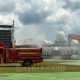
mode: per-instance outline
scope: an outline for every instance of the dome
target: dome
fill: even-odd
[[[54,47],[54,50],[58,50],[58,47]]]
[[[45,45],[49,45],[52,44],[51,41],[45,40],[43,44]]]
[[[64,38],[65,34],[63,31],[59,31],[58,34],[59,36],[63,36]]]
[[[56,42],[57,41],[64,41],[65,39],[65,33],[63,31],[59,31],[57,34]]]
[[[67,42],[65,38],[65,34],[62,30],[60,26],[60,29],[58,33],[57,34],[57,35],[54,45],[59,46],[67,45],[66,44]]]
[[[79,44],[78,40],[73,39],[71,42],[71,45],[78,46],[76,45],[80,45]]]

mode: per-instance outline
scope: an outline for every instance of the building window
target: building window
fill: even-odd
[[[69,56],[70,55],[70,51],[68,49],[67,51],[67,55]]]
[[[46,55],[46,50],[44,50],[43,53],[43,55]]]
[[[73,50],[71,50],[71,55],[73,55]]]
[[[49,55],[49,50],[47,50],[47,55]]]
[[[54,55],[54,50],[51,50],[51,55]]]
[[[76,49],[75,54],[76,55],[78,55],[78,51]]]

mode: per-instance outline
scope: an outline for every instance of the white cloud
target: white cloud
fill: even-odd
[[[10,25],[12,25],[13,23],[13,19],[14,21],[14,23],[16,29],[22,27],[23,27],[21,22],[19,20],[17,15],[13,13],[9,13],[11,14],[0,14],[0,24],[7,25],[5,24]]]
[[[15,12],[20,13],[24,13],[26,11],[31,10],[32,7],[30,3],[29,2],[25,2],[25,0],[17,0],[16,4],[15,5]]]
[[[51,15],[47,17],[47,20],[51,22],[55,22],[65,19],[63,20],[67,20],[70,16],[70,13],[64,9],[60,8],[59,8],[56,12]]]
[[[13,23],[13,19],[16,19],[18,17],[13,13],[11,14],[0,14],[0,23],[3,24],[7,24],[10,25],[8,24],[12,25]]]
[[[42,43],[45,37],[45,35],[39,33],[39,29],[36,27],[38,26],[32,25],[27,26],[29,25],[25,26],[24,25],[24,29],[23,27],[19,33],[17,33],[18,37],[16,35],[17,43],[18,44],[33,44],[31,43],[35,44],[38,44],[40,45]],[[39,44],[39,43],[40,43],[40,44]]]
[[[0,13],[6,13],[4,12],[8,13],[12,12],[15,8],[15,4],[14,0],[7,0],[3,1],[5,0],[0,0]]]
[[[17,44],[26,43],[32,43],[30,42],[39,44],[42,43],[46,38],[46,40],[50,40],[52,41],[54,40],[58,30],[59,30],[59,27],[62,26],[64,31],[66,32],[66,34],[73,32],[74,32],[75,27],[77,31],[80,26],[80,8],[79,3],[80,1],[78,0],[4,0],[6,1],[0,0],[0,24],[9,24],[11,25],[14,18],[15,24],[15,36],[17,43]],[[77,33],[79,33],[80,34],[79,30]],[[78,2],[78,6],[77,4]]]

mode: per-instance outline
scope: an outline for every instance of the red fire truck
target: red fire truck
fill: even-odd
[[[23,66],[27,66],[26,67],[30,66],[35,63],[39,63],[43,61],[42,54],[42,49],[40,48],[6,48],[4,44],[1,42],[0,43],[0,63],[19,63]]]

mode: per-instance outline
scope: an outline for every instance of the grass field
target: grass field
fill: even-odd
[[[45,72],[43,73],[52,72],[77,72],[75,71],[79,72],[80,70],[80,66],[75,65],[71,65],[59,64],[62,63],[73,62],[75,61],[44,61],[43,63],[37,64],[32,65],[34,66],[28,67],[23,67],[19,64],[14,64],[10,63],[4,64],[0,64],[0,73],[40,73]]]
[[[80,73],[78,72],[55,72],[53,73],[6,73],[0,74],[0,80],[80,80]]]
[[[0,64],[0,80],[80,80],[80,71],[79,73],[80,69],[80,66],[74,65],[69,65],[61,64],[61,63],[76,62],[74,61],[44,61],[43,63],[37,64],[32,65],[34,66],[28,67],[23,67],[19,64],[11,64],[13,63],[9,64],[10,63],[6,64]]]

